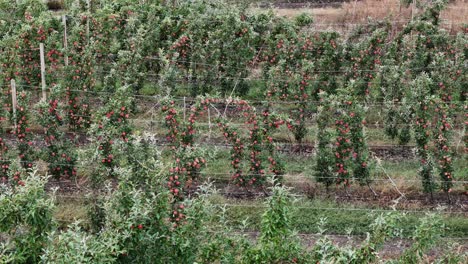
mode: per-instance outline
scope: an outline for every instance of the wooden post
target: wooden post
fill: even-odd
[[[64,28],[64,60],[65,66],[68,66],[68,47],[67,32],[67,28],[66,17],[64,14],[62,17],[62,21]]]
[[[355,17],[356,15],[355,14],[356,10],[357,0],[354,1],[353,10],[353,16],[351,24],[352,23],[356,23],[353,21],[355,21]]]
[[[186,97],[184,97],[183,100],[183,109],[184,107],[183,111],[184,123],[186,120]]]
[[[86,32],[88,40],[88,44],[89,44],[90,34],[90,30],[89,19],[90,19],[89,17],[91,13],[90,10],[90,0],[87,0],[87,18],[86,16],[87,23]]]
[[[11,79],[11,86],[12,104],[12,108],[14,124],[15,130],[17,126],[16,117],[17,99],[16,88],[16,83],[14,79]]]
[[[208,107],[208,120],[209,132],[209,136],[207,137],[211,138],[212,127],[211,120],[210,107]]]
[[[42,92],[42,100],[46,101],[46,88],[45,71],[45,67],[44,48],[44,44],[42,43],[40,43],[40,56],[41,70],[41,74]]]
[[[151,121],[150,123],[151,133],[154,133],[153,127],[154,125],[154,106],[151,110]]]

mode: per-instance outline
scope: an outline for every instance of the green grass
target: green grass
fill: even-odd
[[[368,127],[365,128],[365,133],[368,146],[395,145],[399,145],[398,139],[391,139],[385,134],[383,122],[381,119],[378,123],[368,123]],[[295,143],[294,134],[288,130],[286,126],[282,126],[273,132],[272,136],[275,141]],[[307,129],[307,133],[303,139],[303,143],[314,144],[316,140],[317,130],[317,126],[314,120],[306,120]],[[207,114],[201,116],[195,125],[197,128],[197,132],[200,136],[199,138],[207,137],[209,129],[207,125],[208,121]],[[238,128],[240,133],[247,134],[249,129],[244,124],[245,120],[243,118],[235,117],[229,117],[232,127]],[[211,112],[212,132],[211,137],[215,139],[222,140],[222,136],[215,123],[216,113],[213,109]],[[464,141],[461,141],[462,131],[458,130],[454,130],[452,142],[457,146],[460,141],[462,147]],[[138,119],[148,117],[139,117],[138,115],[134,117],[136,128],[137,130],[145,128],[144,123],[138,122]],[[155,112],[154,120],[159,121],[163,120],[163,115],[158,109]],[[166,130],[160,122],[156,126],[160,127],[157,132],[164,136]],[[278,105],[281,109],[280,111],[285,114],[289,111],[285,106]],[[407,145],[413,146],[415,145],[414,136]],[[328,131],[332,132],[332,137],[335,131],[331,126]],[[145,114],[147,112],[142,110]]]
[[[84,199],[76,199],[58,196],[57,199],[56,208],[54,214],[55,219],[56,219],[60,227],[65,227],[70,224],[77,221],[81,222],[82,226],[87,226],[88,220],[88,213],[86,205]]]
[[[371,184],[374,189],[384,191],[386,190],[395,191],[393,186],[386,179],[390,176],[397,184],[401,190],[411,192],[422,192],[422,188],[418,172],[420,165],[416,158],[411,160],[402,160],[394,161],[382,160],[380,165],[377,165],[374,160],[371,171],[371,178],[378,179]],[[285,180],[286,184],[294,186],[299,186],[303,185],[302,181],[306,181],[310,183],[315,183],[314,175],[315,173],[314,169],[316,162],[315,156],[306,156],[293,154],[285,152],[278,155],[285,165],[285,174],[288,175]],[[203,173],[212,180],[224,182],[229,179],[232,171],[230,156],[230,149],[221,147],[206,147],[202,146],[201,148],[204,152],[207,159],[207,166],[203,169]],[[468,174],[466,166],[466,160],[463,158],[456,158],[453,163],[455,179],[460,181],[467,180]],[[172,151],[166,150],[162,152],[162,157],[163,162],[172,162]],[[455,191],[463,191],[465,187],[462,183],[455,183],[454,188]],[[248,170],[248,164],[244,161],[244,171]],[[435,181],[440,180],[436,170]],[[317,184],[317,188],[325,188],[322,186]],[[248,154],[248,149],[245,153]]]
[[[333,234],[344,235],[349,233],[353,235],[364,235],[370,230],[370,226],[373,222],[377,215],[385,212],[379,212],[369,213],[364,210],[358,210],[366,208],[356,206],[348,203],[340,205],[330,201],[316,200],[298,202],[295,206],[301,207],[292,211],[293,226],[295,230],[301,233],[319,233],[319,223],[325,218],[325,228],[327,234]],[[235,228],[241,229],[245,227],[249,230],[260,230],[261,216],[265,210],[264,205],[262,200],[230,200],[218,197],[214,197],[215,204],[233,204],[236,206],[228,206],[227,218],[231,225]],[[462,215],[442,215],[447,228],[444,234],[445,237],[468,237],[468,220]],[[412,233],[418,224],[418,219],[425,215],[423,212],[417,213],[408,213],[402,216],[399,228],[401,228],[404,236],[409,237]],[[357,211],[350,211],[349,208],[355,208]],[[247,226],[242,225],[246,222]]]
[[[364,235],[370,230],[370,226],[378,214],[387,213],[385,212],[377,212],[369,213],[365,209],[379,209],[377,208],[368,208],[347,203],[339,204],[330,200],[302,200],[295,203],[292,212],[293,228],[300,233],[319,233],[319,223],[324,219],[325,224],[322,228],[326,229],[326,234],[332,234],[343,235],[347,234],[356,235]],[[260,199],[248,200],[239,200],[227,199],[218,195],[213,195],[211,198],[213,204],[221,205],[225,204],[232,205],[227,207],[226,218],[230,225],[235,229],[260,230],[261,217],[265,209],[264,200]],[[69,224],[75,221],[80,221],[82,225],[86,227],[89,222],[86,206],[83,200],[69,199],[62,199],[58,201],[56,210],[54,215],[61,227],[65,227]],[[444,235],[446,237],[468,237],[468,219],[462,215],[458,215],[440,214],[443,218],[446,228]],[[422,212],[409,212],[402,216],[399,228],[401,228],[405,237],[409,237],[412,232],[418,224],[418,220],[425,214]],[[248,224],[245,227],[244,222]]]
[[[158,86],[153,85],[150,83],[145,83],[141,89],[140,89],[139,93],[142,95],[149,96],[153,96],[161,93],[161,92]]]

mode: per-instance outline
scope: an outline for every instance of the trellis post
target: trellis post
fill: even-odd
[[[16,84],[15,79],[11,79],[11,86],[12,104],[12,108],[14,124],[15,130],[17,126],[16,115],[17,101]]]
[[[44,48],[44,44],[42,43],[40,43],[40,60],[41,66],[40,64],[41,70],[41,76],[42,94],[42,100],[45,101],[46,101],[47,97],[46,93],[46,89],[45,70],[45,65]]]
[[[68,66],[68,45],[67,32],[67,28],[66,17],[64,14],[62,17],[62,21],[64,28],[64,54],[64,60],[65,66]]]

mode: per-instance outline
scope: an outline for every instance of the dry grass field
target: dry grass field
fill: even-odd
[[[316,29],[349,29],[360,24],[367,23],[371,20],[379,20],[388,19],[394,23],[396,27],[411,19],[414,15],[422,10],[412,5],[407,7],[401,4],[399,0],[362,0],[360,1],[352,1],[336,5],[327,6],[311,4],[309,7],[297,8],[287,8],[288,6],[284,5],[280,8],[276,8],[275,11],[278,15],[292,17],[304,12],[309,13],[314,17]],[[468,24],[468,0],[453,0],[442,14],[442,21],[443,27],[447,29],[452,34],[462,29],[463,24]]]

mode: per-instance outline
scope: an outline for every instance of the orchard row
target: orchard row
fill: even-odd
[[[302,15],[293,20],[277,17],[270,12],[252,13],[243,7],[229,5],[221,1],[209,5],[202,1],[188,1],[174,7],[161,3],[101,3],[101,8],[78,3],[70,7],[65,19],[47,11],[42,1],[32,0],[10,5],[9,16],[1,25],[1,78],[4,100],[1,116],[15,124],[14,133],[18,141],[17,149],[23,166],[30,167],[35,159],[31,149],[31,136],[27,90],[46,82],[49,93],[47,100],[39,105],[40,125],[45,128],[46,155],[52,175],[71,176],[75,173],[73,144],[65,140],[61,127],[65,123],[72,130],[89,132],[98,143],[99,161],[112,175],[116,139],[127,143],[132,136],[128,118],[137,109],[132,97],[157,82],[160,95],[177,95],[183,87],[193,95],[212,93],[227,97],[232,96],[265,95],[267,101],[294,101],[293,109],[286,117],[273,113],[267,108],[260,116],[243,100],[236,100],[251,134],[245,140],[225,119],[218,122],[223,135],[234,147],[232,151],[233,181],[242,186],[263,184],[264,173],[283,174],[283,166],[275,154],[272,133],[279,126],[286,125],[299,144],[307,133],[306,112],[318,113],[319,118],[317,179],[327,186],[335,182],[349,184],[349,178],[358,178],[361,184],[368,184],[370,162],[364,131],[366,104],[378,103],[383,106],[385,115],[385,133],[405,144],[414,133],[421,165],[421,175],[425,191],[432,193],[435,187],[433,180],[435,173],[445,182],[441,187],[446,192],[450,191],[453,174],[453,150],[451,146],[454,115],[466,112],[466,96],[467,78],[466,57],[468,46],[467,29],[453,37],[439,27],[439,15],[447,3],[439,1],[429,4],[424,11],[394,36],[390,23],[377,22],[356,30],[346,38],[335,32],[311,32],[305,29],[314,22],[310,16]],[[170,130],[169,139],[177,150],[192,147],[196,129],[194,124],[201,111],[196,105],[187,125],[177,120],[177,108],[166,106],[169,112],[164,121]],[[196,176],[203,163],[193,154],[173,169],[185,169],[184,173]],[[96,114],[91,110],[92,92],[102,92],[104,105]],[[14,79],[18,85],[18,103],[13,110],[9,81]],[[41,73],[39,45],[44,42],[46,71]],[[2,163],[5,176],[9,167],[7,160]],[[248,164],[248,173],[242,172],[244,159]],[[3,143],[2,157],[9,148]],[[313,105],[307,104],[309,100],[321,102]]]

